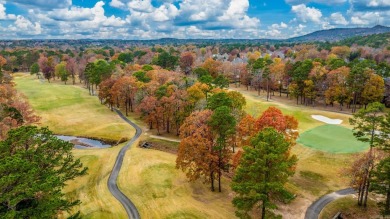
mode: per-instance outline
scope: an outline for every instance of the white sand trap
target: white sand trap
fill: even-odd
[[[312,118],[325,123],[330,124],[341,124],[342,122],[342,120],[338,119],[331,119],[327,117],[320,115],[311,115]]]

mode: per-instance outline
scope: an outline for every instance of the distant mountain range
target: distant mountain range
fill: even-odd
[[[354,37],[385,33],[390,33],[390,27],[378,25],[371,28],[337,28],[318,31],[305,35],[287,39],[187,39],[165,38],[150,40],[130,40],[122,39],[124,40],[108,39],[79,39],[74,40],[64,39],[42,39],[20,40],[0,40],[0,48],[23,46],[31,47],[40,46],[55,46],[68,45],[70,44],[74,46],[98,46],[102,45],[111,46],[148,45],[154,45],[158,44],[163,45],[172,45],[195,44],[203,46],[219,44],[259,44],[292,43],[300,43],[320,41],[324,42],[325,41],[332,42]]]
[[[390,32],[390,27],[383,26],[379,25],[378,25],[371,28],[337,28],[325,30],[318,31],[305,35],[288,39],[284,41],[295,42],[299,42],[320,41],[337,41],[356,36],[363,36],[375,34],[386,33]]]

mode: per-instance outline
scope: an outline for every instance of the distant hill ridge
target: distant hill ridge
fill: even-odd
[[[300,42],[317,41],[337,41],[356,36],[363,36],[375,34],[386,33],[390,32],[390,27],[379,25],[377,25],[371,28],[337,28],[325,30],[316,31],[312,33],[305,35],[288,39],[286,41]]]
[[[333,42],[348,39],[355,40],[354,37],[365,36],[370,36],[390,33],[390,27],[379,25],[377,25],[371,28],[338,28],[316,31],[307,35],[286,39],[225,39],[184,39],[170,38],[150,39],[146,40],[140,39],[135,40],[119,39],[38,39],[16,40],[8,39],[10,40],[0,40],[0,47],[9,45],[18,46],[25,46],[48,45],[54,44],[59,45],[66,45],[70,42],[74,45],[86,46],[89,45],[101,45],[101,44],[117,46],[130,45],[138,45],[173,44],[177,45],[184,44],[199,44],[203,45],[214,44],[236,44],[259,43],[263,44],[268,43],[272,44],[277,43],[295,43],[318,42],[326,42],[324,41]],[[386,39],[386,36],[380,36],[385,39]],[[384,43],[378,43],[381,45]]]

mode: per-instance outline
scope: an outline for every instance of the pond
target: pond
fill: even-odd
[[[62,140],[70,142],[74,144],[76,149],[80,149],[99,148],[108,148],[112,146],[98,140],[91,139],[87,138],[70,136],[58,135],[56,135],[56,137]]]

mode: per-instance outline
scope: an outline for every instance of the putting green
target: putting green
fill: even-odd
[[[334,153],[353,153],[362,151],[368,149],[369,145],[366,143],[358,141],[353,135],[352,130],[341,126],[335,125],[324,125],[309,130],[301,134],[297,142],[308,147],[319,150]]]

